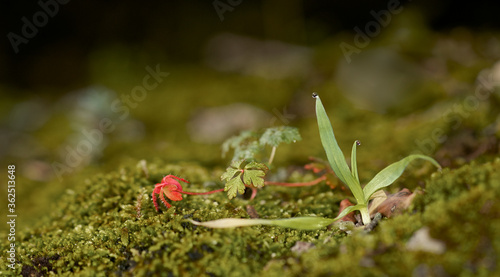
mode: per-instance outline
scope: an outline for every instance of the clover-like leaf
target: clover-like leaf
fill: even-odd
[[[231,165],[227,168],[225,173],[221,176],[221,180],[226,182],[225,189],[223,190],[227,191],[228,197],[230,199],[234,198],[238,193],[243,194],[246,186],[259,188],[264,186],[264,178],[268,170],[267,166],[261,163],[253,162],[247,163],[243,160],[239,161],[233,161]]]
[[[243,176],[243,181],[245,185],[254,187],[259,188],[264,186],[264,178],[268,170],[268,168],[265,164],[254,162],[249,162],[244,168],[244,170],[242,174]]]
[[[228,191],[227,192],[229,199],[234,198],[238,193],[243,194],[245,189],[245,187],[240,177],[242,170],[240,167],[243,162],[243,160],[240,161],[233,161],[231,164],[222,175],[221,178],[222,181],[226,181],[226,183],[224,191]]]

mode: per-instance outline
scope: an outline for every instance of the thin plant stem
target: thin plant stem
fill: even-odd
[[[361,213],[362,221],[363,225],[366,225],[370,223],[371,221],[371,219],[367,208],[366,206],[363,208],[359,209],[360,213]]]
[[[224,188],[220,189],[206,192],[194,192],[180,191],[176,191],[183,194],[192,195],[206,195],[215,193],[224,191]]]
[[[311,186],[315,185],[324,180],[326,180],[326,175],[324,175],[314,180],[309,182],[295,183],[277,182],[266,181],[265,184],[266,185],[282,186],[289,187],[294,187]]]
[[[272,147],[272,148],[268,164],[271,165],[274,159],[274,158],[276,151],[277,147],[276,146]]]
[[[252,187],[250,187],[252,191],[252,193],[250,199],[251,200],[252,200],[256,197],[257,191],[257,189]]]

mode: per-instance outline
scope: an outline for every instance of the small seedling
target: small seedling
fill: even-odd
[[[226,181],[225,190],[227,192],[229,199],[234,198],[238,193],[243,194],[247,186],[253,189],[263,187],[265,182],[264,178],[268,169],[265,165],[261,163],[253,162],[248,163],[244,161],[233,161],[230,167],[228,167],[225,173],[221,176],[221,180]],[[252,194],[252,200],[255,196],[256,190],[253,190]]]
[[[331,219],[318,217],[301,217],[286,219],[267,220],[265,219],[223,219],[201,223],[193,221],[193,224],[214,228],[226,228],[242,226],[261,225],[273,225],[297,229],[312,230],[325,227],[354,211],[359,210],[361,214],[363,224],[369,224],[371,220],[368,210],[368,202],[374,193],[392,184],[396,179],[400,177],[407,166],[410,162],[416,159],[423,159],[430,162],[440,169],[440,165],[432,158],[424,155],[411,155],[403,159],[388,166],[381,171],[369,182],[362,188],[358,175],[356,156],[356,149],[359,145],[359,141],[354,142],[351,153],[351,169],[347,164],[344,156],[337,142],[329,119],[318,95],[315,92],[312,97],[316,99],[316,112],[318,125],[321,141],[331,167],[339,179],[346,184],[353,194],[356,200],[356,205],[347,207],[335,218]]]
[[[263,181],[269,169],[268,167],[273,162],[277,147],[281,144],[295,142],[302,139],[296,127],[283,126],[278,127],[268,128],[261,134],[256,132],[246,131],[242,132],[239,136],[234,136],[225,141],[222,146],[222,154],[224,157],[231,147],[234,149],[234,155],[231,164],[221,176],[221,180],[226,182],[225,189],[229,199],[234,198],[238,193],[243,194],[246,187],[252,189],[252,195],[250,199],[254,199],[258,189],[269,183]],[[271,153],[267,163],[258,162],[256,157],[262,153],[266,146],[272,146]],[[280,185],[280,183],[272,183],[272,185]]]
[[[433,158],[423,155],[416,154],[408,156],[399,161],[388,166],[377,174],[363,189],[359,181],[356,157],[356,149],[360,144],[358,140],[354,142],[351,153],[351,168],[350,170],[345,160],[344,155],[337,142],[329,119],[319,96],[315,92],[313,96],[316,100],[316,112],[321,141],[331,167],[339,179],[348,186],[357,201],[357,205],[347,208],[351,212],[355,210],[359,210],[361,214],[363,223],[367,225],[371,221],[367,206],[372,195],[376,192],[392,184],[396,179],[400,177],[407,166],[410,162],[416,159],[423,159],[430,162],[440,169],[440,165]]]

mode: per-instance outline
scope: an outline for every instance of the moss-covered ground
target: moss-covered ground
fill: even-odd
[[[307,188],[263,188],[253,204],[240,197],[229,202],[223,194],[208,196],[188,196],[183,201],[175,202],[173,208],[157,213],[152,205],[150,193],[154,184],[160,181],[165,172],[189,177],[193,184],[188,187],[194,191],[203,191],[217,185],[209,183],[217,177],[212,171],[194,164],[161,165],[159,161],[148,165],[148,178],[141,167],[122,168],[115,172],[95,176],[82,181],[78,192],[68,189],[55,207],[53,213],[41,221],[37,227],[20,233],[17,240],[18,274],[52,274],[92,276],[124,275],[197,276],[335,276],[339,275],[360,276],[392,276],[411,274],[415,276],[491,276],[500,272],[498,266],[500,219],[498,198],[500,190],[500,158],[490,162],[468,164],[456,169],[446,169],[441,173],[433,173],[425,182],[425,193],[416,197],[408,213],[384,220],[370,234],[355,230],[350,236],[334,226],[330,229],[311,231],[301,231],[272,227],[254,227],[217,230],[194,226],[186,219],[207,220],[229,217],[249,217],[244,206],[251,203],[261,218],[283,218],[304,215],[334,217],[338,211],[337,205],[343,194],[324,185]],[[414,233],[424,226],[429,227],[431,237],[445,243],[446,249],[443,253],[431,253],[407,249],[407,243]],[[296,242],[309,242],[315,246],[302,253],[292,250]],[[4,236],[2,250],[7,247]]]
[[[17,188],[16,269],[11,271],[5,258],[0,259],[0,275],[44,276],[48,275],[113,276],[500,276],[500,160],[499,156],[500,118],[500,94],[494,89],[477,94],[482,85],[476,82],[479,71],[493,67],[497,54],[488,54],[486,36],[459,33],[434,39],[425,48],[403,43],[397,52],[423,71],[418,80],[420,85],[382,113],[360,109],[330,77],[338,68],[327,60],[338,61],[328,53],[344,38],[338,38],[314,48],[316,72],[302,79],[274,80],[215,72],[206,68],[182,66],[164,67],[172,74],[134,110],[107,138],[106,147],[96,156],[60,176],[24,175],[29,164],[12,157],[18,168]],[[318,91],[329,114],[341,148],[347,153],[355,138],[363,143],[358,149],[358,165],[361,181],[365,182],[387,165],[417,151],[435,157],[445,168],[439,173],[430,164],[416,162],[387,191],[392,193],[404,188],[421,191],[407,210],[396,216],[384,219],[369,233],[357,229],[349,231],[336,225],[316,231],[300,231],[276,227],[263,226],[229,229],[211,229],[194,226],[188,219],[203,221],[230,217],[247,218],[252,207],[260,218],[285,218],[299,216],[336,217],[340,201],[351,196],[340,184],[334,190],[324,183],[303,188],[263,187],[253,201],[242,195],[229,201],[224,193],[201,196],[187,195],[167,210],[162,204],[160,213],[155,210],[151,197],[153,186],[169,173],[191,181],[184,190],[202,192],[225,187],[219,179],[230,159],[220,157],[219,145],[190,142],[186,124],[195,111],[194,107],[214,107],[239,102],[249,103],[269,112],[291,106],[296,119],[286,123],[300,128],[303,141],[279,147],[269,178],[279,181],[297,182],[314,180],[317,176],[303,169],[310,156],[324,158],[314,116],[312,91]],[[37,144],[15,149],[23,158],[46,161],[49,167],[52,161],[64,161],[56,153],[73,131],[68,123],[68,111],[53,106],[53,111],[43,127],[25,135],[36,138]],[[123,58],[118,52],[109,51],[115,55],[96,55],[111,60],[93,63],[93,82],[127,93],[144,77],[142,70],[126,72],[121,65],[111,69],[105,66]],[[475,53],[465,67],[465,55],[453,56],[453,45],[459,45],[464,36],[473,47],[469,50]],[[124,139],[130,132],[123,123],[135,124],[132,120],[141,122],[145,135]],[[409,242],[425,229],[430,231],[420,250],[410,246]],[[0,248],[3,255],[9,247],[8,232],[3,223],[0,235]],[[395,35],[388,30],[379,39],[381,46]],[[10,97],[3,105],[29,100]],[[408,34],[417,42],[421,33]],[[110,116],[104,107],[101,117]],[[436,245],[442,246],[438,251],[430,250]],[[354,75],[351,82],[361,82]]]

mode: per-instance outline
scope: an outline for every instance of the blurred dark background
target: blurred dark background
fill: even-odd
[[[28,43],[19,45],[19,53],[15,53],[7,37],[10,32],[20,34],[23,24],[22,18],[27,17],[31,23],[33,15],[42,9],[37,1],[2,1],[0,5],[2,42],[0,50],[0,83],[25,89],[20,93],[30,93],[29,88],[41,86],[71,89],[89,84],[87,57],[95,50],[107,45],[123,45],[137,52],[172,63],[198,63],[202,58],[204,45],[215,33],[226,32],[266,39],[273,39],[301,45],[315,45],[343,31],[351,31],[356,26],[362,26],[372,19],[369,11],[387,9],[388,1],[304,1],[298,0],[218,1],[226,5],[230,3],[236,4],[232,11],[224,12],[222,22],[214,6],[215,1],[148,1],[141,3],[134,1],[70,1],[66,4],[58,4],[58,10]],[[467,2],[459,1],[401,1],[403,8],[417,10],[428,28],[437,31],[444,31],[463,26],[471,30],[490,30],[500,27],[498,13],[500,3],[496,1]]]
[[[456,130],[448,127],[452,123],[443,114],[473,95],[479,74],[494,76],[500,81],[500,64],[493,66],[500,59],[499,18],[500,2],[362,0],[358,1],[281,0],[151,1],[42,0],[38,1],[12,1],[0,0],[0,98],[0,164],[16,164],[17,191],[24,214],[32,220],[45,213],[44,207],[68,190],[76,190],[86,180],[101,173],[118,172],[126,167],[161,166],[169,162],[181,167],[185,160],[213,168],[224,168],[232,157],[221,157],[220,145],[224,139],[241,131],[283,125],[298,127],[304,140],[279,148],[274,164],[278,167],[303,165],[309,156],[323,157],[324,153],[318,138],[311,92],[319,92],[331,115],[335,129],[344,132],[338,139],[342,148],[349,147],[356,138],[363,142],[363,151],[359,151],[359,167],[376,172],[385,164],[420,149],[415,140],[428,141],[437,125],[451,137],[463,129],[480,131],[493,122],[500,122],[495,109],[500,93],[477,106],[474,114]],[[363,29],[374,20],[373,13],[388,9],[388,5],[400,6],[403,11],[391,15],[391,20],[349,62],[339,46],[345,43],[355,46],[355,26]],[[154,68],[170,74],[142,99],[125,107],[124,101]],[[113,123],[113,130],[95,135],[104,119]],[[434,155],[445,142],[427,145],[425,154]],[[35,19],[40,27],[32,26]],[[27,31],[29,38],[21,38]]]
[[[87,139],[89,130],[96,129],[103,118],[112,120],[116,128],[94,146],[91,153],[62,175],[70,175],[74,168],[106,164],[112,169],[127,156],[133,161],[150,157],[161,157],[170,161],[195,160],[217,165],[225,164],[218,145],[226,138],[243,130],[290,124],[310,132],[310,145],[288,154],[286,161],[292,161],[323,151],[314,142],[316,132],[310,127],[314,112],[308,101],[312,91],[319,91],[325,100],[332,99],[330,108],[340,110],[339,118],[348,124],[350,119],[367,115],[356,113],[358,109],[391,116],[402,116],[425,110],[440,100],[464,97],[472,90],[479,71],[492,66],[500,57],[498,2],[488,1],[473,3],[450,1],[326,1],[276,0],[247,1],[239,0],[191,1],[107,1],[41,0],[37,1],[1,1],[0,88],[0,130],[0,161],[20,162],[29,179],[43,181],[59,176],[55,163],[69,164],[68,155]],[[340,46],[343,42],[355,46],[356,27],[362,29],[375,20],[373,13],[387,10],[396,5],[399,12],[390,14],[390,21],[364,46],[348,61]],[[146,98],[125,108],[124,100],[148,73],[147,67],[171,73],[165,82],[161,82]],[[123,115],[121,107],[131,112]]]

